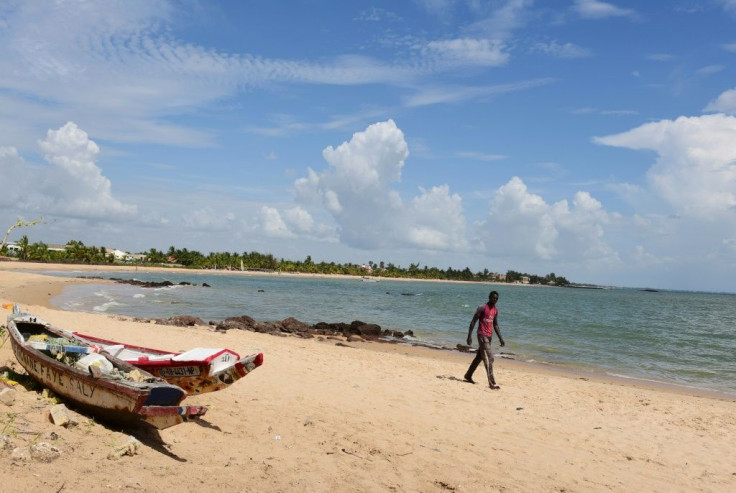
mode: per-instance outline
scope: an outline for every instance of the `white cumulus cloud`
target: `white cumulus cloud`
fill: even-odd
[[[648,171],[647,178],[651,190],[668,203],[675,212],[707,219],[714,219],[724,214],[732,216],[736,207],[736,117],[719,114],[696,117],[686,117],[649,123],[623,133],[593,139],[599,144],[634,149],[655,151],[658,155],[656,162]]]
[[[721,94],[713,101],[708,104],[705,109],[706,112],[719,112],[736,115],[736,88],[725,91]]]
[[[300,206],[296,206],[281,210],[277,207],[271,206],[262,206],[255,216],[252,223],[246,229],[252,234],[263,235],[270,238],[285,239],[303,239],[316,240],[322,242],[335,242],[335,228],[316,221],[310,212]]]
[[[299,206],[286,210],[283,215],[286,222],[295,230],[303,232],[309,232],[314,228],[315,222],[313,218],[309,212]]]
[[[509,182],[498,189],[493,197],[487,218],[479,223],[476,228],[484,243],[485,250],[493,256],[565,261],[575,260],[586,261],[617,261],[617,253],[606,243],[605,228],[619,216],[606,212],[601,204],[587,192],[577,192],[571,206],[565,199],[553,204],[547,203],[542,197],[529,191],[521,178],[513,177]]]
[[[458,246],[464,246],[465,224],[461,197],[457,194],[451,194],[447,185],[433,187],[429,190],[420,189],[421,195],[416,197],[408,204],[407,213],[411,220],[406,232],[409,242],[427,249],[438,250],[450,250]]]
[[[403,133],[391,119],[370,126],[336,148],[330,146],[322,152],[329,167],[320,173],[309,169],[307,177],[297,179],[294,185],[298,198],[306,203],[320,204],[330,214],[337,225],[341,240],[351,246],[365,249],[378,248],[411,247],[429,250],[466,249],[465,224],[460,196],[450,193],[448,186],[437,186],[427,190],[420,189],[420,195],[405,203],[392,185],[401,180],[401,172],[409,153]]]
[[[277,238],[295,238],[296,236],[287,226],[280,213],[276,208],[268,206],[262,206],[259,217],[261,230],[270,237]]]
[[[28,211],[72,217],[94,219],[118,219],[131,216],[137,212],[136,206],[126,204],[113,197],[110,180],[103,175],[96,163],[100,148],[74,122],[69,122],[57,130],[49,130],[46,138],[38,144],[49,166],[36,166],[27,164],[18,154],[14,148],[0,148],[0,176],[7,177],[12,186],[5,187],[0,203]]]
[[[409,153],[403,134],[392,120],[383,123],[379,123],[369,126],[365,131],[354,134],[350,142],[345,142],[336,148],[329,146],[323,152],[323,156],[335,172],[335,180],[348,185],[352,191],[375,190],[384,188],[391,182],[399,181],[401,176],[401,169]]]

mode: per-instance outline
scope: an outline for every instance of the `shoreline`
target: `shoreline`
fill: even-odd
[[[157,325],[105,314],[64,311],[49,307],[49,297],[69,284],[86,280],[48,276],[4,268],[0,262],[0,303],[18,302],[23,309],[59,327],[140,345],[176,351],[197,347],[226,347],[246,355],[256,350],[264,354],[264,365],[223,391],[186,397],[185,404],[208,406],[208,412],[201,420],[172,427],[152,436],[98,424],[92,416],[69,411],[76,425],[55,426],[48,417],[54,402],[39,389],[16,386],[14,403],[0,403],[0,479],[8,490],[21,493],[35,491],[162,490],[193,491],[419,491],[436,493],[490,491],[652,491],[731,492],[736,486],[736,464],[732,452],[736,426],[736,401],[593,377],[499,358],[496,373],[501,391],[462,381],[471,354],[368,342],[337,345],[335,340],[305,339],[245,331],[216,332],[213,328]],[[7,343],[0,345],[0,372],[25,373]]]
[[[493,281],[472,281],[394,277],[374,276],[367,275],[360,276],[341,274],[329,274],[294,272],[238,270],[193,269],[181,267],[146,266],[128,266],[112,264],[111,265],[65,264],[12,261],[0,261],[0,270],[29,270],[33,271],[46,270],[55,270],[52,266],[58,267],[58,270],[69,270],[93,271],[97,270],[129,272],[154,272],[158,273],[165,272],[196,274],[263,276],[274,276],[303,278],[346,279],[359,280],[365,277],[377,280],[374,282],[386,281],[456,283],[462,283],[486,285],[538,287],[548,288],[553,286],[525,284],[515,284]]]
[[[640,378],[612,375],[607,373],[567,367],[543,362],[532,362],[496,355],[494,366],[502,367],[506,366],[523,371],[530,371],[573,379],[588,379],[610,384],[630,386],[637,388],[669,392],[675,394],[709,398],[736,402],[736,395],[726,392]],[[53,310],[60,310],[51,304],[50,300],[61,293],[67,285],[84,283],[115,282],[110,280],[79,277],[65,278],[33,273],[38,278],[18,288],[17,295],[21,303],[41,306]],[[240,271],[216,271],[161,267],[141,268],[132,268],[125,266],[109,266],[118,268],[109,269],[105,266],[66,264],[42,264],[30,263],[38,267],[30,270],[38,271],[59,270],[71,271],[80,270],[84,271],[111,270],[125,272],[138,271],[142,272],[211,273],[271,276],[281,276],[323,278],[344,278],[355,279],[356,276],[312,274],[286,274]],[[434,348],[428,345],[396,342],[363,341],[348,343],[354,346],[373,351],[393,353],[431,358],[448,358],[468,365],[475,353],[466,353],[455,348]],[[465,281],[416,280],[420,282],[476,282]],[[385,278],[389,280],[411,281],[414,279],[396,278]],[[5,271],[6,262],[0,262],[0,272]],[[128,317],[111,315],[119,319],[133,320]],[[0,287],[0,299],[5,294]],[[503,283],[476,283],[480,284],[505,284]],[[11,270],[27,270],[19,267]],[[547,287],[545,286],[526,286],[530,287]]]
[[[550,363],[535,362],[514,359],[495,354],[494,368],[503,368],[571,379],[576,379],[630,387],[645,390],[651,390],[679,395],[684,395],[732,402],[736,402],[736,394],[716,390],[700,388],[640,378],[612,375],[606,373],[560,366]],[[408,356],[416,356],[430,358],[444,358],[461,362],[467,367],[475,353],[465,353],[452,348],[436,349],[424,346],[414,346],[402,343],[378,343],[367,341],[360,343],[351,343],[367,350],[392,353],[402,353]],[[482,365],[477,371],[482,371]]]

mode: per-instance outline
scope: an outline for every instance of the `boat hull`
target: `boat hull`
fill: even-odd
[[[25,314],[13,314],[8,319],[8,330],[14,355],[20,364],[35,381],[68,401],[73,406],[86,411],[103,421],[127,426],[141,424],[163,429],[203,415],[207,409],[201,406],[180,406],[181,401],[188,395],[183,389],[141,372],[142,381],[137,382],[118,377],[114,379],[110,376],[98,374],[73,367],[59,359],[46,354],[29,343],[24,333],[59,335],[63,332],[32,316]],[[119,370],[118,374],[136,370],[131,365],[106,355],[107,359]]]
[[[197,348],[183,353],[167,351],[122,343],[75,332],[73,335],[91,346],[106,350],[117,357],[149,373],[184,389],[190,395],[205,393],[221,390],[228,387],[251,372],[263,363],[263,353],[255,353],[241,358],[237,353],[228,349]]]

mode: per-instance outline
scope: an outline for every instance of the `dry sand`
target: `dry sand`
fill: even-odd
[[[207,327],[185,328],[152,325],[105,315],[67,312],[51,309],[47,300],[73,280],[19,272],[19,264],[0,261],[0,302],[19,302],[23,309],[61,327],[154,347],[177,350],[198,346],[231,348],[243,354],[257,349],[265,353],[264,365],[226,390],[188,398],[185,402],[210,406],[204,419],[163,430],[159,439],[139,435],[142,445],[134,454],[111,459],[108,454],[130,439],[126,432],[96,423],[88,416],[77,414],[78,425],[67,428],[53,425],[47,417],[51,403],[38,392],[19,388],[12,407],[0,403],[0,480],[3,492],[111,491],[408,491],[556,491],[577,492],[600,491],[736,491],[736,401],[556,372],[498,361],[496,375],[503,390],[495,391],[460,381],[470,359],[467,355],[367,343],[350,343],[350,347],[337,346],[334,340],[300,339],[237,331],[216,333]],[[0,349],[0,365],[22,372],[7,342]]]

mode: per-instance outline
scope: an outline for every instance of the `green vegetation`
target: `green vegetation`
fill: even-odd
[[[486,269],[474,273],[467,267],[459,271],[449,266],[446,270],[412,263],[406,268],[382,261],[378,262],[369,261],[366,265],[348,263],[340,264],[333,262],[314,262],[309,255],[303,261],[283,259],[278,259],[271,254],[265,254],[257,252],[213,252],[206,255],[194,250],[178,249],[172,246],[165,252],[152,248],[146,253],[127,256],[127,260],[118,260],[103,247],[86,246],[80,241],[68,241],[66,248],[50,250],[44,243],[29,243],[28,238],[24,235],[17,244],[17,251],[10,251],[4,244],[0,250],[0,255],[13,255],[22,260],[41,262],[99,264],[119,264],[149,266],[172,266],[196,269],[238,270],[242,267],[247,270],[269,271],[291,273],[335,274],[361,276],[407,278],[486,282],[493,281],[563,286],[570,284],[565,278],[551,273],[545,276],[531,275],[510,270],[504,275]]]
[[[5,256],[14,256],[22,260],[27,261],[61,263],[78,263],[97,264],[114,263],[115,260],[113,255],[107,252],[105,247],[87,247],[82,242],[73,240],[68,242],[63,249],[50,249],[44,242],[30,244],[27,236],[24,234],[16,244],[18,251],[11,251],[7,245],[3,245],[0,249],[0,255]]]
[[[15,437],[17,431],[13,426],[15,422],[16,418],[16,414],[11,412],[12,413],[6,413],[7,419],[8,420],[0,418],[0,424],[4,424],[1,432],[0,430],[0,435],[5,436],[10,436]]]
[[[7,333],[7,328],[3,325],[1,326],[0,327],[0,348],[2,348],[7,340],[9,336]],[[0,374],[0,378],[4,375]]]

